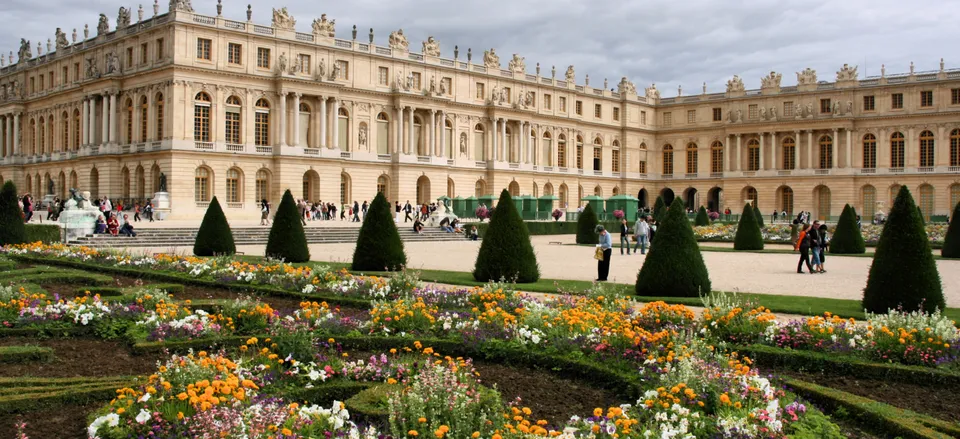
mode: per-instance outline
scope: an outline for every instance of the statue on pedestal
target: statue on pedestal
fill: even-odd
[[[484,65],[489,69],[500,69],[500,61],[499,56],[495,53],[495,49],[492,48],[488,51],[484,51]]]
[[[159,176],[159,192],[167,192],[167,178],[166,176],[162,171]]]
[[[402,28],[397,31],[391,32],[388,39],[388,42],[391,49],[406,51],[410,50],[409,49],[409,43],[407,39],[404,35]]]
[[[320,19],[315,19],[312,24],[313,30],[313,34],[333,38],[335,35],[335,20],[327,20],[327,14],[322,14]]]
[[[429,36],[427,41],[423,42],[423,54],[426,56],[439,57],[441,54],[439,42],[432,36]]]

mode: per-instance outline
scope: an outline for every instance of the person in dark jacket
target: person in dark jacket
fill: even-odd
[[[628,227],[626,218],[622,218],[620,226],[620,245],[621,255],[625,254],[624,253],[624,249],[626,249],[626,254],[630,256],[630,241],[631,231],[630,227]]]
[[[820,240],[819,254],[820,268],[820,273],[827,273],[824,266],[825,260],[825,253],[829,245],[828,230],[826,224],[821,224],[818,229]]]
[[[819,221],[815,220],[813,224],[810,228],[807,234],[810,240],[811,262],[814,268],[813,274],[822,272],[822,264],[820,260],[820,248],[822,241],[819,230],[820,226]]]
[[[798,240],[795,244],[795,250],[800,251],[800,258],[797,267],[797,273],[803,274],[804,273],[802,268],[805,263],[809,272],[814,274],[814,270],[811,264],[809,252],[810,250],[810,238],[808,235],[810,228],[809,224],[804,224],[798,236]]]

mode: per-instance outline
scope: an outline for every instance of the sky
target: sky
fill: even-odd
[[[290,0],[223,0],[224,18],[246,21],[246,4],[252,3],[254,23],[270,24],[273,7],[286,6],[301,32],[311,32],[311,22],[323,13],[336,20],[338,38],[350,39],[353,24],[358,26],[358,40],[367,41],[370,27],[374,28],[376,45],[386,45],[389,32],[402,28],[415,52],[430,34],[440,42],[443,57],[453,58],[454,45],[460,46],[460,59],[465,61],[467,48],[472,48],[474,63],[482,63],[483,51],[495,47],[504,69],[513,53],[525,57],[528,73],[533,74],[538,61],[546,78],[554,65],[561,80],[568,65],[574,64],[579,85],[589,73],[591,87],[601,88],[605,77],[613,89],[624,75],[640,90],[655,82],[663,97],[676,96],[680,85],[684,95],[699,94],[705,82],[709,93],[724,92],[726,82],[735,74],[743,78],[747,90],[760,88],[760,78],[772,71],[783,73],[783,86],[796,84],[796,73],[808,67],[816,69],[820,81],[832,81],[844,63],[857,66],[860,77],[878,75],[883,63],[888,74],[908,71],[912,60],[918,71],[937,70],[942,56],[948,69],[960,66],[960,53],[950,60],[949,42],[960,41],[960,26],[956,26],[960,0],[711,0],[354,0],[344,1]],[[58,26],[69,36],[75,27],[82,38],[84,23],[95,33],[99,13],[106,13],[114,27],[119,6],[131,7],[134,22],[138,4],[127,0],[43,0],[43,8],[34,0],[5,0],[0,16],[0,53],[18,52],[20,38],[31,40],[36,55],[36,42],[52,38]],[[216,15],[216,0],[192,0],[194,9],[201,14]],[[152,16],[152,0],[143,3],[146,18]],[[160,12],[167,11],[169,0],[160,0]]]

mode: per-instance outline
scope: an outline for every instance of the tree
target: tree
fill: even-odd
[[[588,203],[580,214],[577,223],[577,229],[576,244],[596,244],[599,242],[599,238],[595,230],[597,225],[599,224],[598,219],[592,207],[592,204]]]
[[[764,246],[764,242],[761,230],[760,225],[756,218],[755,209],[750,203],[747,203],[740,218],[734,240],[734,250],[763,250]]]
[[[900,188],[880,237],[872,263],[863,297],[863,306],[867,311],[875,313],[885,313],[899,307],[908,312],[917,310],[932,311],[936,309],[945,310],[945,304],[940,277],[932,254],[928,237],[923,227],[920,215],[908,188],[904,185]]]
[[[762,213],[756,205],[755,203],[753,206],[753,210],[754,216],[760,228],[762,229],[765,227],[765,223],[764,218]]]
[[[666,211],[657,231],[657,244],[651,247],[638,274],[635,289],[637,296],[663,296],[694,297],[711,293],[711,282],[696,239],[681,200],[675,199],[670,208]]]
[[[518,283],[531,283],[539,280],[540,274],[536,256],[531,245],[528,230],[520,215],[517,211],[511,196],[507,190],[503,190],[481,245],[475,264],[473,275],[476,280],[481,282],[496,281],[501,279],[514,280]]]
[[[658,196],[653,207],[653,217],[655,221],[659,223],[665,213],[665,209],[669,206],[666,206],[662,196]]]
[[[865,253],[865,243],[860,229],[857,224],[857,217],[855,209],[847,203],[844,208],[829,244],[830,253],[835,254],[861,254]]]
[[[400,269],[406,265],[407,260],[402,242],[391,212],[391,207],[382,193],[378,193],[370,205],[359,233],[351,267],[355,271],[375,271]]]
[[[945,258],[960,258],[960,218],[960,202],[955,207],[951,216],[950,221],[941,252],[941,256]]]
[[[697,215],[695,219],[695,226],[710,226],[710,220],[708,215],[704,206],[700,206]]]
[[[11,181],[6,181],[0,191],[0,246],[7,245],[20,244],[26,242],[26,236],[23,213],[18,204],[16,185]]]
[[[298,208],[289,189],[285,192],[279,205],[271,228],[265,253],[267,257],[282,259],[287,262],[297,263],[309,261],[310,255]]]
[[[234,240],[231,229],[224,214],[216,196],[214,196],[207,209],[196,237],[193,251],[196,256],[204,256],[232,255],[236,253],[236,249]]]

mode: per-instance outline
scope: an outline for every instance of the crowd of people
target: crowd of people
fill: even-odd
[[[106,225],[104,233],[109,233],[109,220],[114,219],[123,223],[127,222],[122,220],[128,218],[128,212],[134,216],[130,222],[139,222],[145,220],[151,222],[161,218],[157,217],[151,200],[140,201],[136,200],[126,205],[120,200],[112,200],[106,197],[101,197],[90,202],[101,213],[100,217]],[[41,200],[36,199],[29,193],[18,196],[18,202],[25,224],[35,220],[41,224],[45,220],[54,222],[59,221],[60,217],[65,209],[68,199],[62,199],[57,195],[50,201],[45,203]],[[46,209],[46,216],[37,212]],[[122,226],[117,226],[118,233]],[[132,233],[132,224],[129,229]]]

